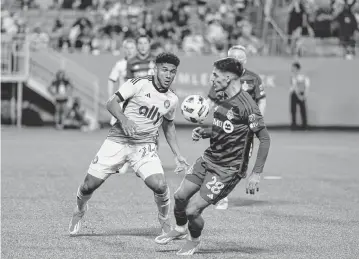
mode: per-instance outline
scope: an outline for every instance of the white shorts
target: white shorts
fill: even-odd
[[[158,156],[156,144],[153,143],[149,144],[123,144],[114,142],[110,140],[106,139],[95,157],[89,166],[88,173],[96,177],[104,180],[108,178],[111,174],[115,174],[119,168],[121,168],[128,161],[130,165],[139,176],[144,180],[148,177],[154,174],[164,174],[161,162]]]

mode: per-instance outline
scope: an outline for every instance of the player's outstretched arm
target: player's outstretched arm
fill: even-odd
[[[199,139],[203,139],[210,138],[210,137],[212,134],[212,127],[202,128],[204,127],[196,127],[192,132],[192,140],[194,141],[198,141]]]
[[[255,133],[258,138],[260,142],[256,160],[254,167],[252,171],[252,172],[248,178],[247,183],[246,192],[251,194],[255,194],[255,191],[259,191],[259,188],[260,176],[263,171],[264,166],[269,152],[270,142],[270,137],[266,127],[265,127]]]
[[[174,121],[169,120],[165,118],[163,119],[162,126],[163,130],[166,140],[168,143],[172,151],[176,158],[175,158],[177,166],[175,170],[176,173],[187,169],[188,165],[189,165],[186,160],[180,153],[180,151],[177,140],[176,131]]]

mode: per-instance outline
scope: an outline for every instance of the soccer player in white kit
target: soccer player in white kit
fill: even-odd
[[[158,208],[158,217],[163,233],[168,233],[171,229],[169,218],[170,198],[169,189],[165,179],[162,165],[157,153],[156,143],[159,127],[162,126],[165,137],[175,157],[177,167],[174,172],[179,172],[187,169],[188,164],[180,152],[177,142],[174,122],[175,112],[178,105],[178,98],[170,88],[176,74],[180,61],[177,56],[171,53],[161,53],[155,58],[155,75],[130,79],[125,83],[121,87],[107,102],[107,109],[117,120],[110,130],[106,139],[90,165],[84,181],[79,187],[77,193],[77,203],[69,227],[70,236],[79,233],[82,219],[88,208],[87,204],[93,193],[111,174],[115,174],[120,167],[127,162],[154,193],[154,197]],[[123,103],[123,109],[118,105]]]

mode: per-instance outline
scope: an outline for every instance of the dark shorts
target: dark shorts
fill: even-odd
[[[241,178],[239,174],[233,170],[226,169],[222,167],[218,167],[205,161],[201,156],[189,170],[185,177],[188,180],[200,186],[200,194],[202,198],[211,204],[216,204],[220,200],[228,196],[228,195],[235,187],[239,182]]]

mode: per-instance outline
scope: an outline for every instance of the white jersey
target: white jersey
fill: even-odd
[[[121,60],[119,60],[112,69],[108,79],[114,82],[120,81],[119,82],[120,87],[125,81],[127,70],[127,60],[123,59]]]
[[[170,90],[166,90],[164,91],[156,86],[154,82],[153,76],[147,76],[130,79],[124,84],[120,88],[116,94],[123,102],[123,107],[125,116],[136,124],[137,128],[136,133],[132,136],[126,136],[123,131],[119,122],[112,126],[108,135],[108,139],[118,143],[154,143],[158,136],[158,130],[164,119],[171,121],[175,119],[175,113],[178,103],[178,97]]]

